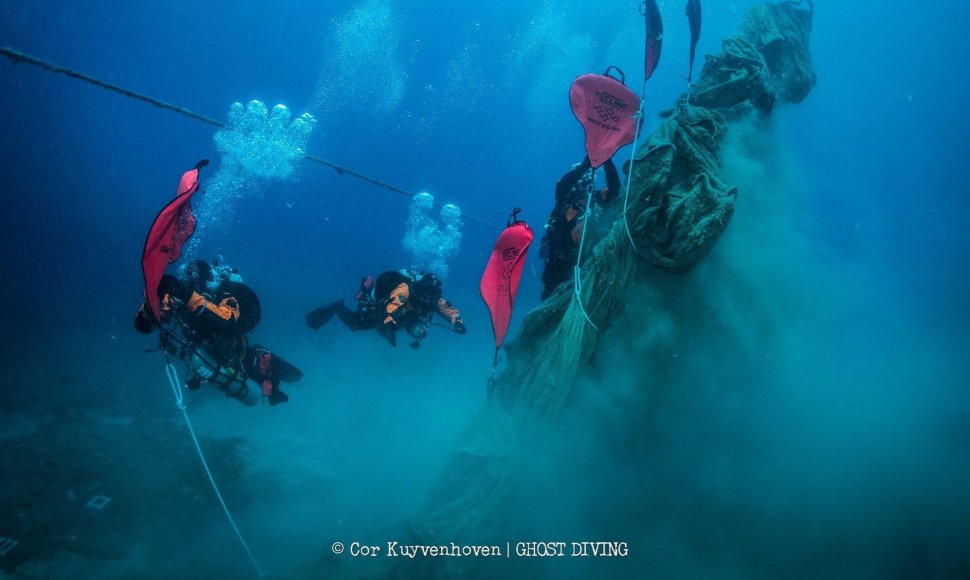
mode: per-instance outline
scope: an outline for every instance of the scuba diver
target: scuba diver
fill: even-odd
[[[451,330],[458,334],[465,334],[467,329],[458,310],[442,297],[441,280],[432,273],[414,272],[409,269],[385,272],[375,279],[370,276],[362,278],[361,286],[355,296],[357,309],[353,310],[340,300],[310,312],[304,317],[309,328],[316,330],[326,324],[335,314],[352,331],[376,329],[392,346],[396,346],[396,332],[403,328],[413,339],[410,345],[413,349],[419,348],[421,342],[427,335],[434,313],[438,313],[449,322]]]
[[[243,282],[237,271],[221,264],[221,260],[214,260],[212,266],[199,259],[185,266],[180,279],[168,274],[162,276],[158,289],[160,304],[160,322],[152,313],[146,300],[135,317],[135,329],[144,335],[158,328],[160,332],[160,346],[167,354],[188,362],[190,371],[185,383],[186,389],[197,390],[204,384],[211,383],[230,396],[248,405],[256,404],[264,395],[271,406],[288,401],[288,397],[280,388],[280,382],[294,382],[302,377],[303,373],[261,345],[250,345],[246,335],[256,327],[260,320],[260,305],[256,294]]]
[[[540,246],[540,257],[546,263],[542,275],[543,291],[541,297],[544,301],[553,293],[558,286],[570,279],[577,260],[578,246],[582,236],[585,218],[587,214],[587,201],[594,185],[589,158],[587,157],[580,163],[575,165],[558,180],[555,191],[555,205],[544,227],[545,233]],[[592,213],[617,198],[621,187],[619,175],[613,162],[611,158],[603,164],[606,176],[606,189],[593,192],[589,209]]]

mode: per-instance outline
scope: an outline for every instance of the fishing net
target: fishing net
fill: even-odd
[[[749,114],[768,114],[776,102],[798,102],[804,98],[815,82],[808,45],[812,14],[791,3],[758,5],[749,12],[736,35],[725,40],[723,53],[708,58],[698,83],[682,96],[655,133],[636,152],[626,214],[599,240],[583,264],[581,298],[591,320],[603,329],[626,303],[631,282],[641,262],[671,271],[686,271],[702,259],[712,248],[731,220],[738,191],[720,179],[720,147],[734,119]],[[517,337],[508,347],[508,367],[498,380],[507,407],[526,426],[537,420],[554,420],[567,404],[575,377],[596,349],[600,333],[586,322],[568,284],[527,316]],[[634,246],[625,231],[628,224]]]
[[[722,53],[708,58],[699,79],[664,115],[662,125],[635,153],[626,212],[590,247],[582,265],[580,297],[595,328],[585,319],[571,284],[566,284],[526,317],[515,340],[507,346],[507,369],[497,377],[497,400],[481,411],[463,435],[460,445],[431,494],[428,506],[410,526],[416,542],[424,544],[492,544],[502,536],[516,490],[529,483],[519,476],[534,459],[535,442],[553,432],[569,406],[576,382],[596,352],[602,332],[634,296],[631,285],[641,266],[683,273],[706,256],[731,221],[738,190],[720,178],[720,149],[734,121],[753,115],[768,115],[776,104],[801,102],[815,83],[809,48],[812,14],[795,3],[757,5],[748,12],[736,35],[724,40]],[[420,564],[410,561],[399,572],[407,576],[438,577],[468,576],[472,560],[456,558],[429,558]]]

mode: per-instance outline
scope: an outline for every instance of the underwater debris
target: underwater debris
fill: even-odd
[[[730,128],[730,121],[752,114],[768,115],[777,102],[797,103],[804,99],[816,80],[809,50],[812,13],[793,5],[765,4],[751,8],[735,35],[724,40],[722,54],[708,56],[698,81],[693,85],[689,101],[685,92],[661,125],[635,154],[629,193],[626,219],[635,249],[619,220],[593,249],[583,269],[582,300],[592,321],[602,329],[624,306],[637,268],[643,263],[677,273],[689,270],[709,253],[731,220],[738,191],[720,179],[720,148]],[[525,318],[518,337],[508,346],[508,369],[497,379],[497,388],[505,394],[506,405],[536,419],[555,420],[565,407],[580,369],[596,351],[600,333],[588,325],[570,293],[561,289]],[[745,79],[723,91],[722,79],[734,77]]]
[[[112,500],[112,498],[107,496],[97,495],[93,497],[86,503],[86,507],[92,508],[100,510],[107,506]]]
[[[776,103],[796,103],[804,99],[816,81],[808,47],[813,13],[789,4],[764,4],[751,8],[736,35],[725,40],[722,54],[708,57],[699,80],[677,102],[660,127],[635,154],[626,216],[631,236],[620,219],[592,248],[583,269],[581,300],[595,325],[604,329],[625,307],[637,269],[643,264],[678,273],[690,269],[708,254],[730,222],[738,190],[720,179],[720,148],[734,120],[753,114],[769,115]],[[508,368],[496,379],[496,391],[508,413],[486,408],[467,429],[461,447],[480,450],[473,457],[459,450],[452,458],[431,496],[432,500],[414,529],[453,540],[494,536],[520,482],[515,475],[531,462],[537,432],[560,419],[567,408],[578,376],[596,352],[602,334],[588,322],[567,283],[525,318],[517,338],[508,347]],[[427,577],[460,575],[457,569],[428,570]],[[445,568],[462,565],[451,561]]]
[[[5,556],[17,546],[19,542],[10,538],[4,537],[0,537],[0,557]]]

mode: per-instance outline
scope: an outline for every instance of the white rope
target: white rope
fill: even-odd
[[[633,239],[629,226],[627,212],[629,194],[635,162],[635,157],[637,149],[640,130],[643,120],[643,110],[645,99],[645,95],[646,79],[641,90],[640,101],[640,106],[635,116],[636,122],[635,136],[631,152],[630,165],[627,174],[628,179],[624,194],[624,202],[622,214],[626,233],[629,240],[634,249],[638,251],[636,244]]]
[[[581,293],[581,272],[580,263],[582,259],[584,242],[589,219],[591,215],[591,209],[592,197],[594,189],[594,181],[591,181],[587,188],[587,199],[586,210],[583,219],[583,228],[580,243],[578,248],[576,265],[574,267],[574,292],[580,309],[587,322],[596,330],[599,331],[599,329],[589,316],[584,308]],[[593,178],[595,179],[595,170]]]
[[[231,526],[256,570],[258,577],[263,578],[264,574],[254,557],[232,516],[215,481],[204,455],[193,427],[187,413],[179,380],[176,370],[171,362],[166,362],[166,374],[176,399],[176,404],[182,413],[207,476],[214,491]]]
[[[182,391],[178,384],[180,384],[177,373],[173,365],[167,361],[165,371],[176,400],[176,404],[179,409],[184,412],[186,408],[185,408]]]

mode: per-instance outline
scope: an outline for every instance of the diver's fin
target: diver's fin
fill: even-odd
[[[304,376],[303,372],[293,365],[280,358],[279,363],[280,381],[288,383],[299,381]]]
[[[273,367],[279,374],[280,381],[289,383],[299,381],[305,374],[292,364],[281,357],[274,351],[272,351],[272,363]],[[258,352],[270,352],[270,350],[259,344],[255,344],[251,347]]]
[[[318,308],[307,314],[305,318],[307,326],[312,329],[316,330],[328,322],[332,316],[333,312],[324,306],[323,308]]]
[[[342,300],[338,300],[338,301],[323,307],[314,310],[307,314],[305,318],[307,326],[314,330],[318,329],[327,323],[332,318],[338,307],[344,304]]]
[[[283,403],[288,402],[289,397],[278,388],[280,387],[275,387],[270,395],[269,394],[268,401],[269,405],[272,406]]]

